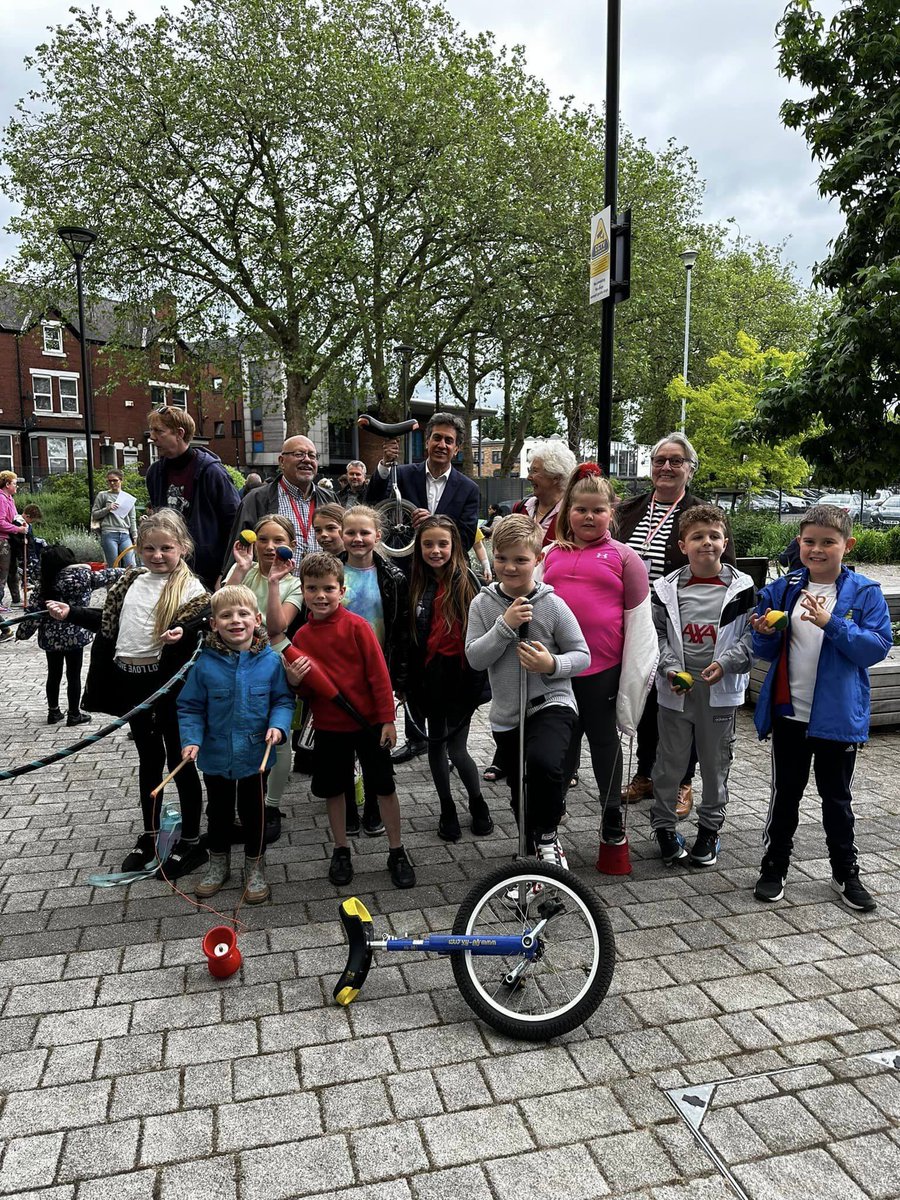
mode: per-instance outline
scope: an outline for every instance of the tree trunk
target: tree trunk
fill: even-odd
[[[285,404],[286,438],[298,435],[308,436],[310,423],[309,418],[309,406],[313,391],[313,388],[309,381],[296,372],[286,371],[286,382]]]

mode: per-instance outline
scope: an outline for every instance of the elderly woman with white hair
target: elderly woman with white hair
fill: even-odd
[[[673,432],[658,441],[651,451],[651,491],[621,502],[617,509],[617,537],[636,551],[642,558],[647,569],[651,585],[662,576],[687,564],[687,558],[679,547],[678,524],[681,513],[704,500],[689,491],[689,485],[698,465],[697,453],[683,433]],[[638,729],[636,774],[623,792],[624,802],[633,802],[652,797],[653,788],[651,776],[658,745],[657,696],[655,686],[649,695]],[[690,813],[693,801],[692,782],[696,764],[696,753],[692,750],[690,763],[679,790],[676,814],[681,819]],[[735,559],[730,528],[723,560],[734,565]]]
[[[528,470],[528,478],[533,490],[532,496],[515,504],[513,511],[527,514],[544,528],[544,546],[550,545],[555,539],[556,518],[568,479],[577,464],[576,457],[565,443],[556,439],[536,440],[532,447]]]

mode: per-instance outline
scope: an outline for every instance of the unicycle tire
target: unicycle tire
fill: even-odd
[[[529,962],[524,953],[502,957],[474,954],[469,950],[451,955],[454,977],[463,998],[476,1015],[503,1034],[519,1040],[544,1041],[573,1031],[592,1015],[608,991],[615,965],[615,941],[608,915],[594,893],[571,871],[532,859],[520,859],[496,869],[471,889],[459,908],[452,934],[520,935],[546,917],[546,924],[539,936],[539,954]]]

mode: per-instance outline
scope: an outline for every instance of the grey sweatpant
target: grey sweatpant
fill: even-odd
[[[710,688],[699,680],[684,697],[684,711],[680,712],[660,706],[658,715],[659,743],[652,775],[654,798],[651,809],[651,827],[655,829],[676,829],[675,811],[678,788],[684,776],[691,752],[692,738],[695,742],[703,787],[698,816],[700,826],[718,831],[723,825],[728,798],[727,782],[733,757],[735,737],[735,707],[710,707]]]

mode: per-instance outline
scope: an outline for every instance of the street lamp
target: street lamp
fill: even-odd
[[[686,302],[683,359],[683,375],[685,390],[688,382],[688,364],[691,296],[691,273],[698,256],[699,252],[695,250],[685,250],[680,256],[686,270]],[[685,435],[686,415],[686,391],[682,394],[680,431]]]
[[[409,414],[409,373],[411,360],[415,347],[409,344],[401,342],[394,345],[393,351],[401,361],[401,399],[403,414],[403,419],[407,419]]]
[[[92,508],[94,499],[93,454],[92,440],[93,432],[91,379],[85,322],[82,269],[82,259],[97,238],[96,232],[83,228],[71,226],[58,227],[57,233],[74,258],[76,273],[83,388],[84,420],[86,448],[87,481],[90,507]]]

